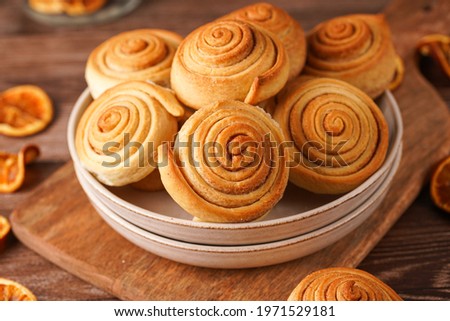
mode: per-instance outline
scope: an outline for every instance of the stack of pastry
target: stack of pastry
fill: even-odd
[[[235,11],[197,28],[183,39],[173,32],[155,29],[135,30],[118,35],[106,41],[93,51],[87,63],[86,79],[95,101],[89,107],[78,126],[76,145],[82,164],[104,184],[119,186],[133,183],[137,187],[149,190],[162,185],[177,203],[198,219],[217,222],[240,222],[254,220],[268,213],[282,197],[288,180],[300,187],[318,193],[334,194],[347,192],[359,185],[377,170],[384,161],[388,142],[387,126],[382,114],[372,99],[388,89],[397,71],[397,59],[387,25],[382,16],[356,15],[337,18],[318,25],[306,37],[300,24],[282,9],[267,3],[258,3]],[[129,161],[135,167],[117,166],[112,169],[102,167],[103,156],[124,149],[124,133],[130,133],[140,143],[152,143],[155,148],[145,160],[144,168],[139,167],[138,156],[132,155]],[[101,150],[106,142],[114,142],[113,150]]]

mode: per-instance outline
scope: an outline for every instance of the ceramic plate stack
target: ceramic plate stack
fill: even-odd
[[[391,93],[387,92],[377,101],[384,114],[389,127],[389,147],[386,159],[382,167],[360,186],[347,194],[336,196],[313,194],[296,187],[289,185],[283,198],[269,214],[261,220],[247,223],[220,224],[193,221],[191,216],[175,203],[165,191],[151,193],[139,191],[130,187],[113,188],[102,185],[88,172],[81,165],[74,146],[74,133],[80,116],[92,100],[86,89],[76,103],[70,118],[68,128],[68,144],[78,180],[91,202],[101,217],[115,230],[128,240],[150,252],[169,259],[188,264],[216,268],[244,268],[264,266],[288,261],[308,255],[336,242],[357,227],[370,216],[381,202],[388,190],[401,159],[402,143],[402,124],[400,111]]]

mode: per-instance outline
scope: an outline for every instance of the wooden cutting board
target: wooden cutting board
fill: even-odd
[[[335,244],[310,256],[287,263],[269,267],[240,270],[222,270],[199,268],[177,263],[158,257],[135,246],[114,232],[93,210],[75,177],[72,163],[68,163],[42,184],[32,196],[13,213],[11,220],[15,235],[27,246],[66,270],[122,299],[143,300],[285,300],[302,277],[314,270],[330,266],[357,266],[396,221],[417,195],[431,168],[439,159],[449,154],[450,142],[450,120],[448,108],[435,91],[421,76],[414,62],[414,46],[422,35],[437,32],[448,33],[450,5],[449,1],[431,2],[420,7],[408,1],[394,1],[385,11],[393,32],[397,50],[405,60],[406,74],[402,86],[394,93],[401,109],[405,127],[403,159],[390,192],[377,211],[355,231]]]

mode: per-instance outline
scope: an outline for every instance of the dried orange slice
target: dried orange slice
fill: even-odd
[[[7,219],[4,217],[0,215],[0,252],[4,250],[6,246],[7,237],[9,233],[11,228],[9,223]]]
[[[69,15],[75,16],[93,13],[101,8],[106,4],[107,0],[28,0],[29,6],[35,11],[44,14],[52,15],[59,14],[67,13]]]
[[[436,206],[449,213],[450,213],[450,156],[439,163],[432,176],[430,187],[430,191],[432,199]]]
[[[36,86],[30,85],[24,85],[11,88],[0,94],[0,134],[17,137],[32,135],[44,129],[50,122],[53,116],[53,109],[51,100],[44,90]]]
[[[439,64],[446,75],[450,78],[450,36],[439,34],[434,34],[423,37],[420,41],[417,46],[419,53],[424,56],[429,56],[436,60]]]
[[[15,191],[20,188],[23,183],[25,176],[25,165],[30,163],[34,160],[39,156],[39,148],[34,145],[28,145],[23,147],[17,155],[3,152],[0,152],[0,193],[11,193]]]
[[[0,301],[35,301],[37,300],[34,294],[28,289],[22,285],[18,283],[4,278],[0,278]]]

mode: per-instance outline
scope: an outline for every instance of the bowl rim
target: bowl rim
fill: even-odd
[[[239,223],[221,223],[201,222],[168,216],[145,209],[129,202],[117,196],[98,181],[82,165],[78,157],[75,146],[75,135],[76,127],[83,111],[85,110],[92,100],[90,93],[87,87],[78,98],[69,117],[67,129],[67,139],[70,155],[74,163],[91,186],[109,201],[122,208],[139,216],[168,224],[190,229],[225,230],[243,230],[258,229],[289,224],[306,219],[337,207],[345,203],[363,193],[366,189],[377,181],[386,171],[390,170],[397,154],[401,153],[403,132],[403,125],[401,113],[397,103],[394,97],[390,91],[386,91],[381,97],[381,99],[387,99],[390,110],[393,114],[396,133],[394,137],[390,138],[389,154],[380,168],[358,187],[330,202],[309,210],[285,217],[268,220]]]

